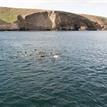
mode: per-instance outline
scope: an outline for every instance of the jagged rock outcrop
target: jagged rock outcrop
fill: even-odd
[[[99,29],[100,31],[101,27],[100,24],[96,22],[92,21],[87,18],[76,14],[64,12],[58,11],[45,11],[41,12],[35,13],[25,16],[23,19],[23,17],[19,15],[18,18],[18,24],[20,28],[20,29],[25,30],[95,30]]]

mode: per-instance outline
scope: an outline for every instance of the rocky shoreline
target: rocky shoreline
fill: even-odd
[[[17,20],[15,22],[11,23],[5,23],[0,24],[0,31],[64,31],[62,30],[67,31],[82,31],[89,30],[93,31],[100,30],[98,31],[107,30],[107,18],[100,17],[96,16],[86,15],[80,15],[72,13],[65,12],[59,11],[41,11],[39,12],[34,12],[30,14],[30,13],[26,15],[18,14],[17,16]]]

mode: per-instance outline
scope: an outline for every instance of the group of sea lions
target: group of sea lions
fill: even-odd
[[[45,50],[33,49],[33,51],[28,52],[30,51],[17,51],[17,56],[22,57],[34,57],[38,59],[49,58],[58,59],[60,56],[60,52],[53,50],[47,51]]]

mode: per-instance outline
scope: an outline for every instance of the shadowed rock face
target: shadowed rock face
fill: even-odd
[[[48,12],[37,12],[39,13],[34,13],[30,15],[29,15],[24,18],[23,17],[19,15],[18,17],[18,21],[17,21],[19,26],[21,30],[51,30],[52,28],[52,22],[49,16]]]
[[[95,30],[99,29],[100,31],[101,27],[100,24],[91,20],[88,19],[88,18],[78,15],[70,13],[65,12],[53,11],[45,11],[41,12],[35,13],[28,15],[24,18],[22,16],[18,16],[18,24],[20,28],[20,29],[25,30]]]
[[[28,30],[51,30],[52,23],[49,16],[48,17],[48,12],[38,12],[40,13],[36,13],[26,16],[24,20],[21,20],[21,24],[19,20],[19,23],[21,28],[24,28]]]

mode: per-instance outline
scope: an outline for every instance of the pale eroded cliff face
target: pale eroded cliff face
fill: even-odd
[[[51,22],[51,27],[53,30],[56,29],[56,19],[57,17],[54,11],[53,11],[49,13],[48,16],[50,18]]]
[[[26,17],[23,18],[22,16],[18,16],[18,23],[19,27],[23,30],[94,30],[101,29],[101,27],[99,23],[93,21],[88,19],[88,18],[78,15],[70,13],[57,11],[44,11],[42,12],[34,13],[26,16]]]

